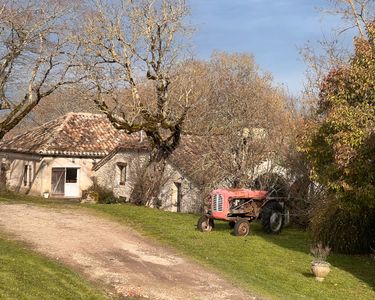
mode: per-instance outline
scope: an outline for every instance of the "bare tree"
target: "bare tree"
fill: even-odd
[[[280,165],[290,137],[293,133],[293,121],[290,107],[288,105],[289,98],[282,89],[274,86],[271,75],[260,70],[251,55],[241,54],[214,53],[209,64],[205,84],[210,86],[206,101],[202,101],[194,109],[200,111],[195,118],[190,119],[193,130],[201,120],[202,130],[208,138],[204,142],[207,150],[206,157],[208,162],[212,161],[220,165],[218,171],[232,187],[247,187],[259,171],[259,165],[266,161]]]
[[[370,21],[372,21],[375,17],[375,0],[330,0],[332,8],[324,11],[328,13],[341,16],[344,21],[344,28],[338,29],[338,33],[340,34],[344,32],[353,28],[356,28],[360,36],[364,37],[369,28],[368,26]]]
[[[0,114],[0,139],[30,113],[35,106],[42,100],[64,85],[78,81],[77,77],[73,75],[73,69],[77,66],[74,62],[77,46],[74,48],[70,42],[69,37],[68,16],[71,11],[68,4],[62,6],[59,1],[47,1],[39,0],[17,1],[0,1]]]
[[[250,55],[230,55],[219,53],[215,54],[209,63],[190,60],[181,62],[190,29],[185,22],[188,11],[184,1],[180,0],[112,1],[109,5],[98,1],[86,20],[83,32],[79,38],[84,49],[83,60],[90,75],[89,94],[114,125],[118,129],[131,133],[144,130],[154,150],[152,161],[161,162],[173,153],[180,143],[182,132],[186,135],[199,135],[205,137],[203,141],[193,142],[195,148],[202,147],[205,161],[196,169],[205,170],[215,161],[219,163],[222,175],[230,177],[234,186],[243,185],[249,174],[248,170],[261,162],[268,155],[282,151],[280,146],[287,138],[283,133],[289,115],[285,107],[285,96],[279,88],[273,87],[271,76],[260,71]],[[163,168],[162,163],[159,168],[151,167],[148,175],[142,174],[141,178],[160,178],[160,172]],[[157,190],[145,195],[141,193],[137,195],[138,200],[143,202],[157,194]],[[268,139],[273,139],[272,143],[261,141],[263,134]],[[220,147],[214,148],[221,142]]]
[[[321,83],[327,75],[333,69],[344,65],[351,55],[351,50],[347,46],[342,44],[343,34],[347,33],[358,32],[361,37],[366,36],[366,32],[369,28],[368,26],[375,18],[375,0],[330,0],[331,6],[328,8],[321,9],[322,13],[341,17],[343,22],[340,26],[332,29],[332,36],[328,37],[325,36],[314,45],[309,43],[299,50],[304,60],[307,65],[305,87],[303,98],[303,102],[307,114],[316,108],[316,104],[321,86]]]
[[[190,90],[183,91],[175,102],[178,106],[172,105],[169,93],[170,87],[173,83],[173,70],[186,50],[186,37],[190,30],[185,23],[185,18],[189,12],[184,0],[152,0],[126,1],[112,1],[109,5],[97,0],[94,4],[94,8],[85,21],[84,32],[79,38],[84,48],[84,60],[90,75],[90,88],[91,94],[101,111],[106,114],[116,128],[124,130],[129,133],[144,131],[155,150],[152,157],[156,161],[168,157],[179,144],[182,126],[189,108],[189,98]],[[152,86],[152,90],[145,88],[150,82]],[[124,90],[129,91],[130,97],[126,97]]]
[[[191,153],[197,158],[184,164],[192,166],[190,172],[200,179],[205,189],[209,190],[220,185],[228,185],[234,187],[248,187],[259,172],[259,166],[267,161],[268,172],[273,168],[271,160],[275,166],[282,164],[290,138],[294,133],[294,121],[288,97],[282,89],[274,86],[270,74],[261,71],[250,54],[231,54],[219,52],[215,52],[209,61],[189,61],[182,65],[176,78],[177,82],[170,91],[171,95],[181,93],[186,83],[194,86],[190,96],[191,107],[188,113],[183,129],[184,136],[182,140],[181,160],[184,151]]]
[[[153,150],[150,161],[144,169],[135,186],[131,201],[138,203],[144,203],[158,195],[158,184],[150,184],[156,188],[144,190],[141,181],[151,178],[156,181],[163,175],[165,166],[165,159],[169,157],[179,145],[183,126],[188,111],[190,107],[189,103],[191,88],[188,88],[178,95],[174,95],[175,99],[171,99],[170,90],[174,82],[176,68],[187,52],[190,29],[185,19],[190,12],[184,0],[142,0],[138,1],[124,0],[116,0],[108,3],[100,1],[91,1],[83,27],[77,39],[83,48],[82,55],[82,62],[86,67],[89,77],[87,83],[88,97],[92,99],[117,129],[130,133],[142,131],[146,134]]]

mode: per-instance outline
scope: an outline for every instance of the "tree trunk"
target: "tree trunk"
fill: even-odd
[[[157,160],[151,159],[144,168],[142,168],[136,179],[136,182],[133,189],[132,193],[130,197],[130,202],[139,205],[154,206],[152,207],[160,208],[162,202],[158,199],[165,176],[164,174],[166,163],[165,159]]]
[[[6,173],[9,168],[7,164],[0,161],[0,191],[5,191],[7,190],[7,186]]]
[[[158,199],[161,188],[164,184],[165,178],[164,174],[166,163],[166,161],[179,145],[181,140],[181,124],[183,120],[182,118],[171,130],[170,128],[171,133],[168,138],[163,137],[159,131],[145,130],[147,136],[153,147],[151,154],[150,160],[146,166],[142,168],[138,175],[129,201],[138,205],[144,205],[156,207],[160,207],[160,199]]]

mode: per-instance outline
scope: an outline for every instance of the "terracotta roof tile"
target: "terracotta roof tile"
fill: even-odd
[[[104,156],[114,149],[120,144],[136,144],[139,139],[138,135],[130,135],[115,129],[106,116],[97,114],[81,113],[70,113],[59,118],[49,122],[37,128],[15,137],[9,140],[0,142],[0,151],[12,151],[16,152],[53,155],[84,156]]]

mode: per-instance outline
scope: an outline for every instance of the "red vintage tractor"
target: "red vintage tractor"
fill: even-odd
[[[272,197],[270,192],[262,190],[238,189],[217,189],[212,192],[210,198],[210,210],[199,218],[197,225],[197,230],[205,232],[211,231],[214,226],[214,220],[221,220],[228,221],[230,226],[234,229],[235,236],[245,236],[249,234],[250,228],[250,224],[253,220],[260,219],[263,229],[268,233],[272,233],[276,234],[280,232],[286,222],[289,222],[289,215],[288,210],[284,202],[285,198],[279,197]]]

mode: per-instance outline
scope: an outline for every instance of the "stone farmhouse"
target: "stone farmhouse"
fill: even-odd
[[[84,191],[89,189],[95,183],[104,188],[113,192],[116,197],[128,200],[134,187],[137,173],[149,160],[150,152],[148,145],[139,135],[129,135],[115,129],[105,116],[96,114],[82,113],[70,113],[13,138],[0,142],[0,178],[4,178],[0,184],[6,184],[9,189],[18,192],[47,197],[66,198],[81,198]],[[167,176],[163,183],[159,197],[161,208],[169,211],[182,212],[199,212],[202,208],[202,203],[198,181],[191,172],[191,163],[185,163],[194,160],[194,149],[190,147],[188,142],[183,143],[167,162],[166,171]]]

